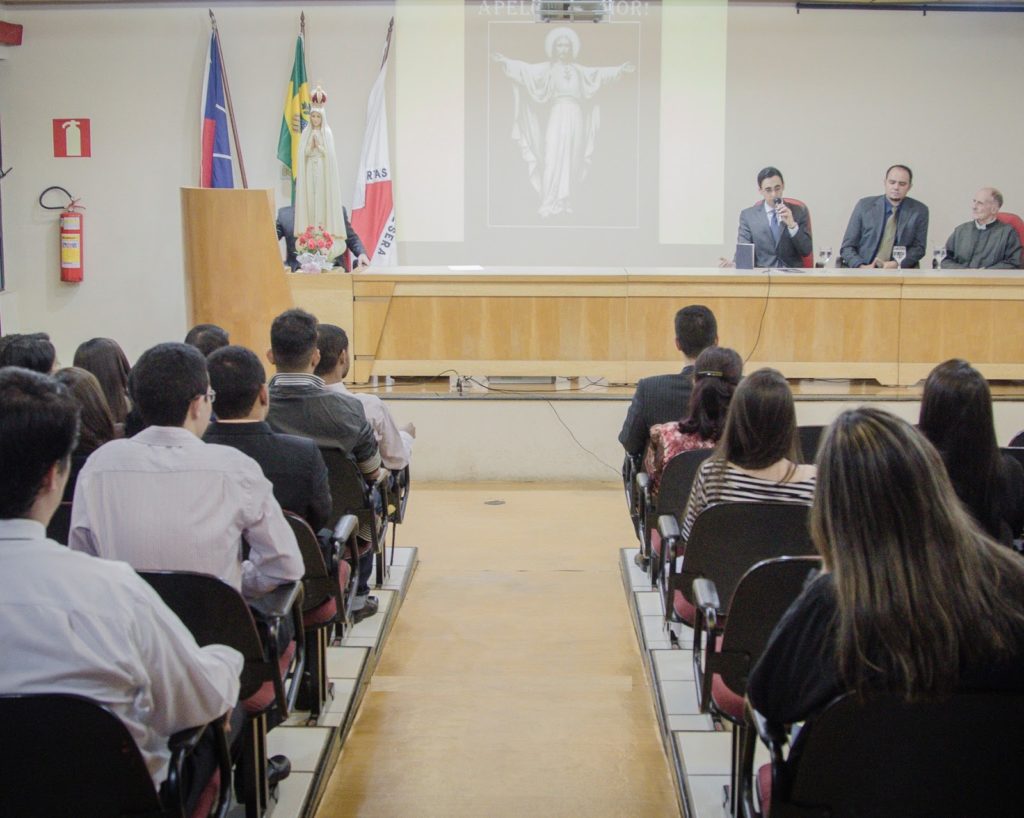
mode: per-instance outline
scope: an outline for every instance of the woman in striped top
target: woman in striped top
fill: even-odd
[[[681,527],[682,541],[686,541],[698,515],[707,507],[728,502],[782,502],[812,505],[816,471],[813,465],[800,464],[800,448],[793,397],[787,382],[777,370],[765,368],[751,374],[739,385],[733,396],[719,448],[711,458],[701,465],[690,494]]]

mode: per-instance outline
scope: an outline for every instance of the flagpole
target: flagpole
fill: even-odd
[[[391,42],[394,23],[394,17],[392,16],[389,22],[389,25],[386,37],[386,43],[381,65],[381,71],[386,64],[389,54]]]
[[[213,11],[209,9],[209,15],[217,46],[218,54],[220,60],[227,108],[234,142],[243,189],[248,189],[247,179],[242,152],[239,140],[232,101],[229,86],[225,60],[224,59],[219,31]]]

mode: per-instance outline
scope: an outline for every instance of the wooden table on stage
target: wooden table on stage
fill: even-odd
[[[680,355],[674,348],[673,315],[683,305],[700,302],[712,309],[718,319],[721,341],[749,359],[745,371],[771,365],[790,378],[876,379],[886,385],[915,383],[937,363],[952,357],[966,357],[990,379],[1024,379],[1024,272],[1008,271],[875,271],[817,270],[796,273],[707,269],[497,268],[470,271],[406,266],[360,274],[287,275],[294,303],[317,314],[321,320],[353,328],[354,380],[364,382],[374,375],[431,377],[452,370],[464,375],[592,376],[622,383],[680,368]]]

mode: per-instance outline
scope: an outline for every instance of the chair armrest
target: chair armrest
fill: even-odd
[[[693,585],[693,590],[696,607],[716,615],[720,605],[719,598],[715,584],[712,580],[703,577],[694,580]],[[709,627],[713,628],[714,624],[709,616]]]
[[[258,598],[247,600],[249,606],[254,615],[267,622],[275,619],[279,620],[289,615],[292,609],[301,598],[302,588],[300,580],[280,585],[271,591]]]
[[[171,736],[168,740],[168,747],[172,753],[182,752],[186,754],[192,752],[198,744],[207,728],[206,724],[195,727],[187,728],[179,731]]]
[[[748,719],[754,726],[758,735],[772,753],[773,760],[777,752],[781,756],[781,750],[788,740],[788,732],[784,727],[769,721],[752,706],[748,700],[746,706]]]
[[[355,534],[358,530],[359,524],[357,517],[351,514],[346,514],[341,517],[334,529],[333,534],[334,539],[343,542],[348,542]]]
[[[669,515],[665,514],[658,517],[658,529],[662,539],[664,548],[669,540],[678,540],[681,536],[680,531],[679,522],[674,515]]]
[[[636,474],[635,479],[636,486],[642,493],[646,493],[648,491],[650,483],[650,476],[648,473],[641,471]]]

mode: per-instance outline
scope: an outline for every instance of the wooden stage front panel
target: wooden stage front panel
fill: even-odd
[[[295,304],[353,330],[354,380],[364,382],[374,375],[430,377],[449,372],[478,375],[591,376],[622,383],[680,368],[680,356],[674,347],[673,315],[683,305],[702,302],[718,317],[721,344],[733,347],[747,360],[746,371],[771,365],[790,378],[874,379],[889,385],[917,382],[937,363],[951,357],[966,357],[991,379],[1024,379],[1024,274],[1014,271],[911,272],[818,270],[801,273],[669,269],[569,268],[547,270],[499,268],[465,272],[438,268],[397,268],[363,273],[288,276]]]

